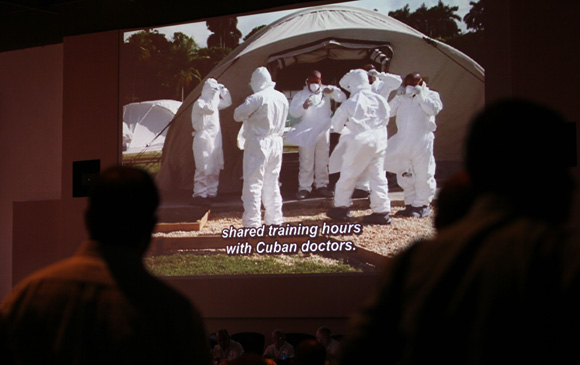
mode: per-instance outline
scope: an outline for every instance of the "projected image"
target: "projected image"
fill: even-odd
[[[387,257],[407,246],[412,240],[434,234],[433,222],[437,186],[461,169],[463,140],[470,118],[484,104],[484,70],[479,64],[483,35],[481,1],[458,0],[438,1],[394,1],[363,0],[246,15],[212,18],[205,21],[125,33],[121,53],[120,101],[123,106],[123,163],[142,166],[154,174],[163,198],[159,222],[147,263],[152,271],[161,276],[284,274],[330,274],[374,272]]]

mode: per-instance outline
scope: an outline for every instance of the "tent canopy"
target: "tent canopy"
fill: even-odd
[[[338,5],[323,5],[302,10],[284,17],[262,29],[238,47],[211,71],[207,77],[214,77],[231,91],[233,105],[220,113],[223,139],[225,166],[220,178],[220,192],[241,191],[242,155],[236,145],[236,136],[241,125],[233,120],[233,110],[252,92],[249,83],[252,72],[259,66],[268,66],[277,84],[276,88],[291,96],[291,92],[301,88],[309,70],[314,67],[322,72],[324,83],[337,85],[339,78],[349,70],[377,61],[373,56],[376,48],[390,57],[386,64],[374,63],[378,66],[386,66],[390,72],[402,75],[419,71],[428,81],[430,88],[440,92],[444,107],[437,119],[438,128],[436,132],[435,155],[438,162],[443,161],[461,162],[462,158],[462,144],[468,123],[474,113],[484,105],[484,70],[466,55],[445,44],[429,38],[405,24],[378,12]],[[157,179],[161,190],[191,190],[195,168],[191,147],[192,141],[191,108],[201,92],[201,83],[186,98],[171,124],[163,151],[161,167]]]
[[[138,153],[145,150],[150,151],[161,151],[163,147],[167,132],[166,128],[177,112],[182,103],[178,101],[170,100],[155,100],[128,104],[123,107],[123,144],[125,153]]]

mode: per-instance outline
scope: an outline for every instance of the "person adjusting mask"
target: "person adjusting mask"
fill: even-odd
[[[299,146],[299,162],[298,191],[296,195],[297,199],[304,199],[311,195],[314,184],[316,196],[331,197],[335,194],[328,189],[329,179],[329,173],[328,169],[329,163],[331,115],[332,117],[331,100],[341,103],[346,99],[346,95],[337,87],[323,85],[321,72],[313,69],[305,82],[305,87],[293,97],[290,105],[289,114],[300,121],[287,133],[286,142]]]
[[[254,93],[246,98],[243,104],[237,107],[234,112],[234,120],[243,123],[238,143],[242,143],[244,152],[243,161],[243,180],[242,198],[244,209],[242,223],[244,227],[259,227],[262,221],[261,216],[261,203],[265,209],[264,221],[268,224],[282,224],[284,220],[282,212],[282,200],[279,184],[279,176],[281,168],[283,149],[283,134],[288,112],[288,102],[284,94],[274,89],[275,84],[272,80],[269,71],[264,67],[259,67],[252,73],[250,85]]]
[[[435,173],[435,159],[433,154],[434,132],[436,128],[435,117],[442,109],[443,105],[438,93],[429,89],[419,73],[411,73],[405,77],[403,83],[390,103],[392,114],[396,117],[397,133],[390,138],[385,159],[385,169],[397,174],[397,182],[404,190],[405,209],[398,212],[395,216],[424,218],[430,216],[431,212],[430,205],[434,197],[436,188]]]
[[[350,214],[351,197],[358,179],[362,176],[368,178],[371,190],[370,197],[372,213],[363,219],[363,223],[374,224],[390,224],[390,200],[388,194],[388,184],[385,172],[383,168],[385,150],[387,146],[387,131],[386,127],[389,117],[389,106],[386,99],[372,91],[369,82],[367,72],[361,69],[349,71],[340,81],[340,86],[350,92],[350,97],[337,110],[332,119],[332,124],[335,131],[340,132],[346,127],[351,132],[341,137],[345,147],[345,151],[340,172],[340,176],[335,188],[334,207],[330,209],[327,214],[330,218],[340,221],[353,221],[354,219]]]
[[[200,98],[194,103],[192,111],[193,141],[192,147],[196,166],[193,187],[193,203],[201,205],[209,204],[209,200],[217,198],[220,171],[224,166],[219,110],[229,107],[232,103],[231,97],[228,89],[213,78],[205,80]]]
[[[367,72],[372,91],[382,96],[387,100],[389,100],[391,94],[401,85],[402,81],[401,76],[385,72],[379,72],[373,64],[367,64],[362,67]],[[343,145],[339,139],[339,142],[330,158],[329,167],[330,173],[334,173],[339,172],[344,152]],[[368,180],[365,176],[361,176],[357,182],[353,194],[352,198],[365,198],[369,196],[370,192],[370,185]],[[348,131],[347,130],[342,133],[347,135]]]

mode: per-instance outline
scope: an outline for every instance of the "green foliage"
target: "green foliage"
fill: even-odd
[[[430,37],[445,40],[456,36],[460,33],[458,25],[456,21],[462,20],[456,13],[459,7],[455,6],[449,6],[444,4],[439,0],[438,4],[428,9],[424,3],[418,9],[413,12],[410,11],[409,5],[397,10],[388,13],[388,15],[408,25]]]
[[[484,4],[486,0],[470,1],[472,8],[463,19],[467,25],[468,29],[473,29],[474,31],[461,34],[457,24],[461,19],[456,13],[459,7],[445,5],[439,0],[438,4],[428,9],[424,3],[414,11],[411,11],[408,4],[401,8],[388,13],[388,15],[414,28],[430,37],[443,41],[468,55],[481,64],[483,57],[483,18]]]
[[[231,52],[231,48],[214,47],[206,48],[200,48],[194,39],[180,32],[175,33],[171,41],[157,31],[145,30],[131,35],[121,50],[124,62],[122,68],[121,92],[123,104],[138,101],[162,99],[168,99],[181,100],[195,88],[211,70],[218,63]]]
[[[223,59],[232,51],[228,48],[212,47],[210,48],[202,48],[197,51],[196,57],[192,63],[194,67],[198,70],[202,76],[202,79]]]
[[[253,28],[243,39],[243,41],[246,41],[248,39],[256,33],[267,26],[267,25],[264,24]]]
[[[476,2],[470,1],[471,8],[469,12],[464,16],[463,20],[466,24],[468,29],[471,29],[475,31],[484,31],[484,22],[485,0],[477,0]]]
[[[145,258],[146,265],[153,274],[160,276],[183,276],[206,275],[240,275],[263,274],[300,274],[361,272],[340,260],[332,260],[332,262],[315,260],[315,256],[303,255],[296,255],[286,256],[282,255],[270,256],[231,256],[221,253],[178,253],[170,255]]]
[[[237,28],[238,21],[236,17],[218,17],[206,21],[207,28],[213,33],[208,38],[207,43],[209,48],[213,47],[234,49],[238,46],[242,33]]]

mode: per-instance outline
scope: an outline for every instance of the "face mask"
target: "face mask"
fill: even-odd
[[[310,91],[314,93],[318,93],[320,91],[321,85],[317,83],[312,83],[307,85]]]
[[[416,93],[416,87],[414,86],[406,86],[405,90],[406,94],[412,94]]]

